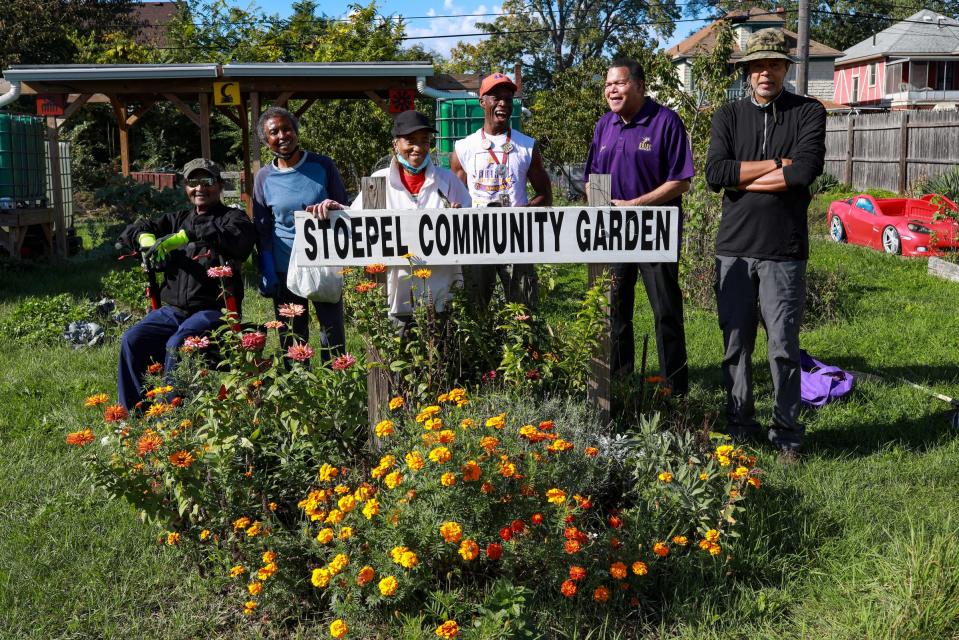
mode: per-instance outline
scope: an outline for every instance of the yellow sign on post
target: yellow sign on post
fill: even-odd
[[[240,104],[240,89],[239,82],[213,82],[214,92],[214,104],[218,106],[236,106]]]

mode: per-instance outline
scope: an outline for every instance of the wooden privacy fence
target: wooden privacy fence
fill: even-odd
[[[929,179],[951,170],[959,164],[959,111],[897,111],[884,113],[830,117],[827,121],[825,171],[857,189],[880,188],[905,193],[913,183],[922,178]]]

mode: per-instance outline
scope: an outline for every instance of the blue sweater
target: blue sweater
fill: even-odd
[[[303,210],[307,205],[319,203],[328,197],[342,203],[348,203],[348,197],[341,178],[332,160],[328,157],[305,151],[302,158],[293,168],[282,169],[271,163],[261,168],[254,177],[253,218],[257,233],[257,247],[260,252],[269,251],[273,254],[276,271],[282,274],[288,270],[295,234],[294,211]]]

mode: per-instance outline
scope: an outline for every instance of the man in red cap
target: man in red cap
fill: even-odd
[[[484,125],[478,131],[456,142],[454,153],[450,155],[450,168],[468,187],[474,206],[552,206],[551,184],[535,142],[532,138],[510,128],[514,97],[517,87],[509,77],[501,73],[494,73],[483,80],[480,89],[480,103],[484,113]],[[530,308],[535,306],[538,298],[538,285],[534,264],[516,264],[512,265],[481,265],[463,266],[465,285],[472,301],[484,310],[488,307],[498,274],[502,283],[507,301],[520,302]],[[527,180],[536,192],[536,197],[529,199],[527,192]]]

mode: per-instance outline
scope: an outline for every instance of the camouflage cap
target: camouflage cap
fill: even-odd
[[[738,62],[745,63],[755,60],[764,59],[782,59],[791,62],[797,61],[788,55],[789,49],[785,34],[781,29],[767,28],[755,32],[748,38],[745,54]]]
[[[218,180],[222,180],[222,170],[217,164],[206,158],[195,158],[184,165],[182,172],[183,178],[189,178],[192,173],[196,171],[201,170],[206,172]]]

